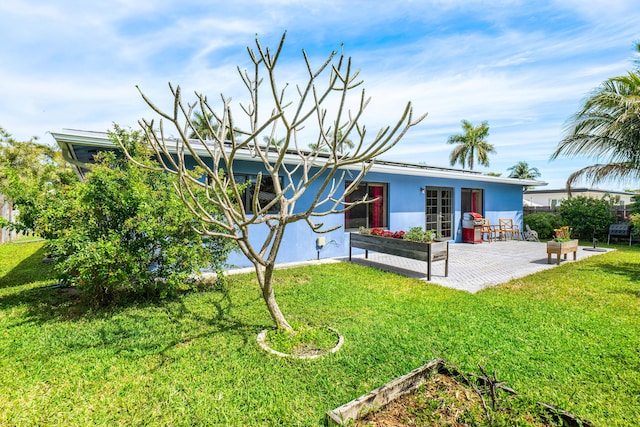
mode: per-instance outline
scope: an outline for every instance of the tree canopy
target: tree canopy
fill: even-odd
[[[604,161],[583,168],[571,174],[567,181],[567,188],[584,178],[594,184],[611,180],[632,181],[640,179],[640,67],[625,75],[609,78],[591,93],[577,113],[568,120],[565,131],[565,136],[550,158],[555,159],[562,155],[570,157],[585,156]],[[640,52],[640,44],[636,47]]]
[[[62,157],[60,150],[37,142],[37,137],[33,137],[26,141],[18,141],[7,131],[0,126],[0,199],[4,203],[8,202],[14,207],[20,210],[19,218],[7,218],[12,228],[23,231],[32,230],[36,213],[34,207],[47,191],[52,191],[60,185],[65,185],[78,180],[71,167]]]
[[[489,123],[485,121],[476,127],[470,122],[466,120],[462,120],[462,124],[463,132],[449,137],[448,144],[458,144],[451,153],[450,158],[450,163],[452,166],[459,162],[464,169],[467,165],[470,170],[474,170],[474,164],[476,158],[479,164],[485,166],[489,166],[488,154],[495,154],[494,146],[485,141],[489,134]]]
[[[528,179],[538,179],[541,175],[540,171],[535,167],[530,167],[526,161],[520,161],[513,166],[506,169],[510,171],[509,178]]]
[[[85,296],[101,304],[107,304],[121,299],[135,297],[163,297],[189,287],[189,279],[202,268],[209,268],[221,273],[223,265],[232,246],[230,240],[200,235],[196,230],[198,221],[185,207],[173,188],[175,178],[160,171],[139,167],[112,152],[103,152],[96,155],[96,163],[83,181],[48,192],[38,202],[38,214],[35,220],[35,232],[48,239],[47,247],[51,251],[60,280],[83,291]],[[131,156],[139,163],[154,165],[149,148],[143,143],[139,132],[129,132],[117,127],[109,137],[126,147]],[[216,215],[215,208],[209,207],[210,215]]]

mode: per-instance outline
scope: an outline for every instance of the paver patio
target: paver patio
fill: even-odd
[[[477,244],[450,244],[449,265],[449,272],[448,277],[444,277],[444,262],[433,262],[431,282],[443,286],[475,293],[485,288],[506,282],[512,279],[525,276],[545,269],[557,267],[554,255],[551,265],[547,263],[546,243],[511,240]],[[419,261],[370,251],[368,260],[363,255],[353,256],[353,262],[363,265],[367,265],[391,271],[407,276],[426,280],[426,262]],[[589,246],[580,246],[577,252],[577,261],[587,257],[606,253],[585,250]],[[570,255],[567,260],[561,259],[561,265],[574,261]]]

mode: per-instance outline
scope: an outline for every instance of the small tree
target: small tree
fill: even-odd
[[[558,209],[563,225],[567,225],[573,229],[572,236],[582,239],[602,238],[606,237],[609,225],[615,222],[615,218],[611,212],[611,205],[607,199],[601,199],[589,198],[582,196],[577,196],[562,201]]]
[[[241,79],[249,94],[250,105],[239,104],[248,122],[243,129],[232,113],[231,100],[221,95],[222,108],[216,112],[204,95],[196,93],[197,103],[184,105],[179,87],[169,85],[175,104],[170,112],[163,111],[141,92],[145,101],[161,117],[157,132],[153,119],[140,122],[149,143],[162,163],[162,169],[178,177],[176,189],[183,201],[200,220],[202,234],[233,239],[247,258],[253,263],[263,298],[276,327],[292,331],[276,301],[272,280],[276,259],[287,225],[305,220],[315,232],[328,232],[337,228],[326,228],[315,219],[341,213],[358,204],[371,202],[366,199],[349,203],[344,200],[357,186],[373,164],[375,158],[395,146],[410,128],[420,122],[425,116],[414,119],[411,103],[407,104],[395,126],[382,129],[370,140],[365,128],[359,121],[369,101],[362,89],[353,112],[349,109],[350,93],[362,83],[356,79],[359,73],[352,69],[351,59],[333,52],[316,70],[303,50],[303,55],[308,75],[306,83],[297,87],[297,95],[289,100],[286,84],[282,88],[277,84],[275,70],[285,39],[284,34],[275,52],[263,48],[256,38],[256,50],[247,49],[254,68],[250,71],[238,69]],[[261,162],[265,172],[258,174],[255,184],[248,188],[250,202],[246,202],[235,172],[237,158],[248,153]],[[214,138],[209,141],[196,131],[195,141],[188,138],[194,127],[192,112],[196,106],[206,115],[211,114],[214,120],[209,129]],[[249,239],[251,227],[266,226],[268,231],[261,245],[255,246]],[[196,193],[196,189],[204,189],[206,200],[222,212],[225,218],[214,217]],[[346,189],[342,184],[346,167],[360,167]],[[201,179],[189,170],[187,156],[191,156],[206,179]],[[176,140],[165,138],[164,121],[169,122],[177,133]],[[272,137],[277,134],[283,138],[282,144],[260,144],[264,137]],[[311,203],[302,207],[297,203],[305,193],[312,193]],[[263,198],[267,177],[273,197]],[[354,147],[346,152],[341,151],[347,140],[354,140]],[[311,134],[316,148],[306,148]],[[327,77],[326,85],[319,86],[320,77]],[[332,105],[332,116],[325,105]]]
[[[46,193],[62,185],[77,181],[77,178],[70,166],[63,159],[59,150],[37,142],[37,138],[33,137],[27,141],[19,141],[14,138],[4,129],[0,127],[0,208],[7,202],[9,214],[15,208],[19,209],[20,213],[18,218],[8,217],[2,222],[15,230],[28,231],[33,229],[33,222],[39,214],[37,208],[38,203]]]

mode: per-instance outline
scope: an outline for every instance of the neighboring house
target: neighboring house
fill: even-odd
[[[522,196],[524,187],[547,185],[543,182],[484,175],[477,172],[405,163],[376,160],[372,168],[356,191],[350,195],[350,200],[357,200],[366,194],[377,202],[359,206],[343,214],[337,214],[321,219],[326,228],[341,226],[337,230],[323,234],[314,233],[304,221],[289,225],[278,258],[279,263],[349,255],[349,231],[357,231],[359,227],[381,227],[392,230],[407,230],[412,227],[419,226],[437,231],[443,238],[456,242],[462,242],[461,218],[464,212],[472,211],[477,212],[490,219],[492,224],[497,224],[499,218],[511,218],[522,228],[523,202]],[[116,149],[106,133],[67,130],[52,133],[66,159],[77,167],[81,175],[98,151]],[[239,157],[235,164],[236,174],[243,174],[246,179],[253,179],[263,168],[261,161],[247,152],[245,156]],[[249,262],[240,255],[234,252],[229,260],[232,265],[249,266]],[[266,233],[266,227],[257,226],[251,233],[257,237]],[[349,182],[349,175],[356,177],[359,167],[354,167],[353,172],[347,170],[345,181]],[[319,236],[323,237],[325,244],[320,250],[317,246]],[[301,199],[298,203],[302,210],[310,200]],[[296,157],[291,155],[289,160],[295,163]]]
[[[524,193],[524,199],[525,205],[531,206],[546,207],[553,209],[558,207],[561,202],[570,197],[565,188],[561,189],[526,190]],[[571,188],[571,197],[581,196],[598,199],[605,197],[612,201],[612,206],[626,206],[633,203],[635,194],[626,192],[601,190],[602,189],[576,188]]]

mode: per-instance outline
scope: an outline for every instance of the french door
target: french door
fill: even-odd
[[[435,230],[438,235],[445,239],[453,239],[453,188],[445,187],[426,187],[425,192],[425,230]]]

